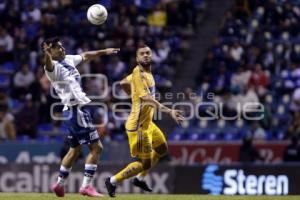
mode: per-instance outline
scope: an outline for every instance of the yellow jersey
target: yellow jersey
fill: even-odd
[[[138,66],[136,66],[133,71],[131,75],[127,76],[127,80],[131,83],[131,97],[132,103],[131,112],[128,118],[125,126],[127,131],[133,132],[138,130],[141,127],[147,129],[152,121],[154,112],[154,107],[150,105],[146,105],[146,103],[142,101],[140,97],[148,95],[155,96],[155,82],[153,76],[151,72],[144,71]]]

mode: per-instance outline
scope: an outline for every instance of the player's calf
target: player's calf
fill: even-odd
[[[97,169],[97,163],[102,149],[102,145],[100,141],[97,142],[89,145],[90,152],[87,158],[85,166],[84,178],[83,179],[82,185],[79,191],[82,195],[85,195],[93,197],[99,197],[103,196],[103,195],[97,192],[93,186],[93,178],[95,173]]]

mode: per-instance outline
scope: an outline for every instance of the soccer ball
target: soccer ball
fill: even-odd
[[[88,8],[87,14],[87,18],[89,22],[95,25],[100,25],[104,23],[106,21],[108,13],[105,7],[99,4],[94,4]]]

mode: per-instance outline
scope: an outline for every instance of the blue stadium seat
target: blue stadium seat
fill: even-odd
[[[50,142],[50,137],[46,135],[39,135],[36,139],[38,140],[36,141],[43,142]]]
[[[3,72],[10,73],[14,73],[16,70],[16,65],[12,62],[7,62],[3,64],[2,67]]]
[[[0,77],[0,87],[7,87],[9,85],[10,81],[10,77],[7,75],[5,75],[1,74]]]
[[[46,132],[50,132],[53,128],[53,125],[49,123],[45,123],[47,124],[39,124],[38,127],[38,133],[42,135],[42,134]]]
[[[19,135],[16,137],[16,141],[27,143],[30,141],[30,137],[26,135]]]
[[[19,101],[21,100],[14,99],[10,99],[9,104],[10,110],[11,108],[12,113],[16,113],[23,107],[24,103],[24,102]]]
[[[185,140],[186,139],[186,135],[184,134],[172,133],[168,135],[168,140],[173,141],[178,141]]]

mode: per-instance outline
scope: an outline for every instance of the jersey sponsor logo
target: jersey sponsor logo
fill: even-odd
[[[254,174],[250,174],[246,173],[244,169],[228,169],[224,170],[223,174],[217,173],[219,169],[219,165],[208,165],[205,169],[203,174],[202,181],[202,189],[207,190],[209,194],[218,195],[218,194],[233,195],[285,195],[289,194],[289,179],[287,175],[259,174],[261,175]]]
[[[96,131],[89,133],[90,139],[91,140],[95,140],[99,138],[98,132]]]
[[[216,175],[215,173],[219,168],[219,166],[217,165],[209,165],[205,170],[203,175],[202,182],[202,188],[209,191],[209,194],[216,195],[221,194],[221,193],[223,189],[223,177],[219,175]]]
[[[224,177],[224,181],[226,185],[223,191],[224,194],[232,195],[236,194],[245,195],[260,195],[264,194],[269,195],[284,195],[288,194],[288,187],[289,183],[287,175],[277,175],[279,176],[271,175],[259,175],[259,176],[251,174],[247,175],[245,173],[242,169],[237,170],[235,169],[225,170]]]

